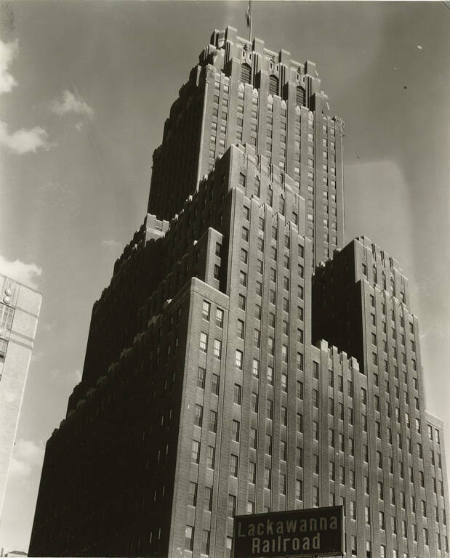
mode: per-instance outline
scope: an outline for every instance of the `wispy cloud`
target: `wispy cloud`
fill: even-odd
[[[37,288],[38,286],[37,282],[42,273],[42,269],[34,263],[26,263],[19,260],[9,261],[0,254],[0,272],[7,276],[12,278],[33,288]]]
[[[0,121],[0,145],[4,146],[14,153],[20,155],[32,152],[35,152],[40,149],[48,150],[52,146],[49,141],[47,131],[40,127],[36,127],[29,129],[20,129],[10,133],[7,125],[4,121]]]
[[[75,114],[85,116],[92,119],[94,115],[94,110],[88,104],[78,93],[74,93],[68,90],[65,90],[59,99],[55,99],[51,104],[51,111],[60,116],[67,114]]]
[[[0,94],[9,92],[18,84],[9,71],[9,67],[18,51],[18,42],[17,40],[7,43],[0,40]]]
[[[44,455],[44,448],[42,444],[37,444],[31,440],[19,439],[16,442],[14,449],[13,456],[10,463],[9,474],[22,477],[29,476],[32,471],[33,467],[40,466],[42,463]]]

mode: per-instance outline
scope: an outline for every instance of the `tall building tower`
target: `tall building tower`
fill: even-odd
[[[368,255],[373,246],[363,238],[343,248],[342,121],[331,115],[313,63],[295,63],[284,50],[277,54],[265,48],[262,40],[245,41],[232,28],[214,32],[166,120],[162,145],[155,152],[148,212],[144,223],[115,264],[113,278],[93,309],[82,380],[70,397],[66,418],[48,440],[30,547],[31,555],[144,555],[162,557],[230,556],[234,514],[295,509],[344,504],[347,556],[379,558],[447,557],[445,470],[440,422],[425,414],[416,321],[409,313],[407,284],[395,265]],[[393,306],[394,292],[384,292],[372,275],[363,280],[364,265],[375,263],[403,296],[396,304],[394,326],[399,337],[404,327],[406,363],[398,346],[398,379],[394,367],[394,346],[386,336],[387,373],[382,367],[384,362],[381,305]],[[372,360],[372,333],[377,336],[378,373]],[[371,323],[371,294],[374,298],[376,324]]]
[[[0,274],[0,516],[2,510],[6,487],[9,465],[13,450],[21,407],[24,393],[42,299],[41,295],[35,291],[5,276]]]

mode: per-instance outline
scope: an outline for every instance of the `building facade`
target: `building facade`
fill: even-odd
[[[42,298],[39,293],[5,276],[0,274],[0,516],[2,510],[5,494],[9,467],[14,445],[18,423],[36,331]]]
[[[231,28],[214,32],[170,112],[161,145],[155,152],[147,218],[115,264],[113,278],[93,309],[82,380],[71,395],[66,416],[47,444],[30,548],[31,555],[143,555],[163,557],[225,557],[231,555],[233,515],[344,504],[347,555],[362,558],[448,557],[446,514],[448,508],[441,424],[425,413],[417,322],[410,312],[407,284],[397,265],[364,237],[343,247],[342,120],[331,115],[313,63],[295,63],[287,51],[270,52],[258,38],[248,43]]]

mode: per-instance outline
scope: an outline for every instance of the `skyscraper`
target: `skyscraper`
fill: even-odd
[[[148,210],[144,223],[115,264],[113,278],[93,309],[82,380],[70,397],[66,418],[48,440],[30,547],[32,555],[72,555],[229,556],[235,514],[339,504],[345,505],[347,556],[365,557],[446,556],[448,551],[446,524],[447,492],[440,422],[425,413],[416,320],[410,313],[406,281],[396,263],[364,237],[343,247],[342,120],[332,115],[313,62],[296,63],[287,51],[270,52],[258,38],[249,43],[232,28],[214,32],[169,113],[161,146],[155,151]]]
[[[0,274],[0,515],[2,510],[6,487],[9,466],[13,450],[19,418],[36,331],[42,298],[40,294],[8,277]]]

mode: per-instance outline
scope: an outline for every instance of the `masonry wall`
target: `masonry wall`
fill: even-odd
[[[369,514],[372,527],[371,548],[375,556],[403,556],[439,556],[446,549],[447,533],[436,520],[446,502],[435,495],[441,492],[429,460],[434,459],[426,429],[427,419],[426,415],[417,318],[410,311],[407,281],[395,261],[367,238],[361,237],[348,244],[333,260],[318,268],[313,279],[313,339],[319,339],[323,335],[351,354],[358,356],[362,370],[367,377],[367,414],[369,443],[368,462],[372,474],[369,480],[371,493]],[[444,484],[445,470],[439,470]]]
[[[2,510],[6,487],[9,466],[12,455],[28,372],[42,299],[41,295],[35,291],[7,277],[0,275],[0,423],[1,427],[0,434],[0,515]]]
[[[327,259],[335,249],[343,247],[343,185],[342,152],[343,121],[331,116],[327,98],[321,89],[315,64],[310,61],[300,63],[290,59],[290,53],[284,50],[276,53],[265,48],[262,40],[256,39],[251,43],[238,36],[235,29],[228,27],[224,32],[215,31],[199,58],[199,64],[191,71],[189,81],[181,88],[179,97],[172,106],[170,117],[166,122],[162,144],[155,152],[148,211],[168,220],[181,209],[184,198],[198,188],[199,181],[210,171],[231,145],[239,143],[249,145],[292,178],[297,192],[305,199],[307,216],[306,235],[314,241],[312,249],[315,263]],[[192,170],[195,166],[195,178]]]

